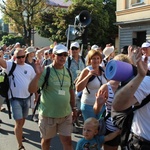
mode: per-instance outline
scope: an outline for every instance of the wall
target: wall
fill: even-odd
[[[48,46],[53,42],[49,42],[51,41],[47,38],[45,38],[41,37],[38,33],[35,33],[34,36],[33,40],[34,38],[34,46],[39,47],[43,47]]]

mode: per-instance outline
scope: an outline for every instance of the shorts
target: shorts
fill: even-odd
[[[118,136],[111,140],[104,143],[105,145],[112,146],[119,146],[120,142],[120,135],[118,135]],[[106,130],[106,134],[104,135],[108,135],[109,134],[113,132],[111,130],[110,132],[107,128]]]
[[[10,103],[12,108],[13,117],[15,120],[24,119],[22,118],[27,118],[28,116],[29,109],[30,103],[30,97],[25,99],[18,98],[20,99],[14,98],[15,99],[10,99]]]
[[[41,135],[42,138],[45,139],[49,139],[54,137],[57,133],[64,136],[71,136],[72,130],[73,130],[72,121],[72,114],[71,114],[67,116],[62,118],[54,118],[46,117],[39,115],[39,121],[38,123]]]

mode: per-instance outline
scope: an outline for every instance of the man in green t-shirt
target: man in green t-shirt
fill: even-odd
[[[61,141],[63,145],[63,149],[66,150],[73,150],[71,139],[72,127],[72,123],[76,116],[75,101],[75,96],[73,87],[73,83],[71,83],[71,78],[68,71],[64,66],[66,59],[68,55],[68,50],[64,45],[60,44],[58,44],[53,48],[53,52],[52,56],[53,60],[52,64],[49,65],[50,69],[50,74],[48,79],[48,83],[47,88],[45,85],[41,93],[41,97],[39,109],[39,126],[42,138],[41,143],[42,150],[49,150],[50,144],[51,139],[58,133]],[[36,73],[37,73],[35,77],[31,82],[29,86],[29,91],[32,93],[36,92],[36,90],[42,86],[44,82],[46,73],[46,69],[42,68],[39,62],[36,62]],[[73,113],[73,117],[72,119],[72,115]]]

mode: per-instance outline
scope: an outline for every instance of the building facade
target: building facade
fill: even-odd
[[[115,23],[118,27],[119,31],[118,40],[119,45],[118,47],[119,51],[123,46],[134,45],[141,46],[143,42],[148,41],[150,42],[150,0],[117,0],[116,19],[116,23]]]

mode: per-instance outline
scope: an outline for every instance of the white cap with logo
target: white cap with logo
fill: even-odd
[[[150,47],[150,43],[146,42],[144,43],[143,43],[141,47],[143,48],[147,48]]]
[[[70,49],[73,47],[79,48],[80,46],[78,42],[74,42],[72,43],[71,44]]]

